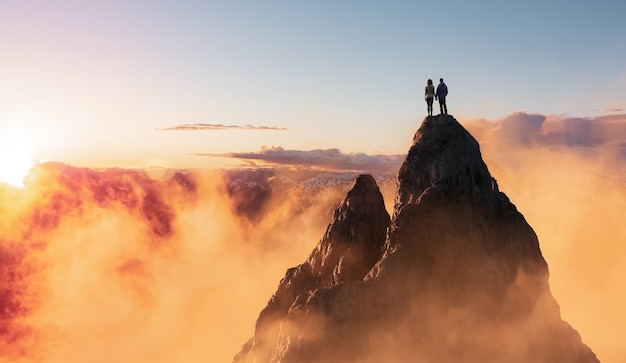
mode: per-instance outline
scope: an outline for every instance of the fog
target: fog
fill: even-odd
[[[334,209],[345,194],[345,189],[328,187],[310,195],[297,186],[270,193],[234,188],[227,174],[217,171],[170,172],[158,175],[130,170],[93,170],[52,163],[35,166],[22,189],[0,184],[0,362],[208,362],[228,362],[253,333],[255,320],[288,268],[302,263],[322,236]],[[562,317],[574,327],[603,362],[620,362],[626,360],[626,349],[623,345],[626,297],[622,287],[626,269],[626,218],[625,117],[580,119],[517,113],[501,120],[460,120],[479,141],[485,162],[503,190],[535,230],[550,270],[550,287],[561,308]],[[393,203],[393,187],[386,186],[383,191],[388,210]]]
[[[623,328],[626,324],[623,308],[626,304],[626,294],[620,286],[626,276],[626,164],[626,115],[615,115],[592,119],[536,115],[520,112],[494,122],[483,120],[468,120],[463,124],[480,142],[483,156],[493,176],[498,180],[501,190],[506,193],[537,233],[541,249],[550,269],[550,289],[560,305],[563,319],[580,332],[584,342],[589,345],[603,362],[620,362],[626,359]]]
[[[252,333],[256,317],[271,295],[286,268],[305,257],[322,235],[330,217],[327,205],[337,203],[342,197],[337,190],[322,191],[316,196],[317,204],[299,205],[296,189],[289,195],[268,195],[253,206],[262,210],[251,211],[241,199],[251,197],[253,192],[229,190],[223,173],[198,171],[165,176],[160,180],[153,180],[144,174],[126,170],[95,171],[58,164],[43,164],[32,171],[24,189],[1,186],[2,210],[0,249],[2,263],[0,273],[1,362],[102,362],[119,361],[184,362],[229,361]]]

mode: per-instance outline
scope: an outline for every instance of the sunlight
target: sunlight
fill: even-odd
[[[0,132],[0,183],[5,183],[15,187],[23,187],[25,178],[33,165],[33,153],[28,136],[24,133],[17,132],[17,130],[2,130],[6,132]]]

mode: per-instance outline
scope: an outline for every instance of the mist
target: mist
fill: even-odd
[[[550,288],[560,306],[563,319],[572,325],[603,362],[618,362],[626,360],[626,349],[623,345],[623,328],[626,324],[623,308],[626,304],[626,294],[620,286],[626,274],[626,194],[626,115],[615,115],[592,118],[576,118],[561,116],[547,116],[520,112],[492,122],[485,120],[468,120],[463,124],[480,142],[483,156],[493,176],[497,179],[502,191],[506,193],[538,235],[541,249],[550,269]]]
[[[301,182],[321,171],[290,172],[277,168],[236,173],[221,171],[145,171],[114,169],[96,170],[46,162],[32,169],[23,189],[0,184],[0,362],[102,362],[117,361],[186,362],[228,362],[253,333],[255,321],[287,269],[303,262],[323,235],[333,211],[345,195],[346,187],[323,187],[312,193],[304,189]],[[626,349],[622,345],[626,295],[621,287],[626,271],[626,172],[624,161],[626,157],[626,117],[580,119],[519,113],[500,120],[467,120],[462,123],[480,143],[483,156],[494,178],[538,234],[541,249],[550,269],[550,288],[561,308],[562,318],[573,326],[604,363],[626,360]],[[381,187],[388,211],[393,205],[394,183]]]
[[[268,193],[266,188],[247,186],[277,179],[272,171],[231,173],[206,171],[174,172],[157,174],[128,170],[109,169],[99,171],[48,162],[33,169],[24,189],[0,186],[2,220],[0,224],[0,279],[1,362],[101,362],[120,361],[185,362],[228,361],[252,333],[258,312],[267,301],[286,268],[305,257],[323,234],[335,204],[343,197],[341,189],[325,188],[308,197],[300,188],[290,189],[290,193]]]

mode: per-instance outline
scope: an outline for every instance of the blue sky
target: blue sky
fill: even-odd
[[[499,119],[519,110],[543,114],[599,115],[626,107],[626,1],[577,1],[457,1],[435,2],[399,1],[225,1],[221,2],[161,1],[3,1],[0,5],[0,43],[4,46],[0,69],[0,128],[18,125],[33,134],[35,154],[40,158],[96,165],[137,164],[140,159],[158,158],[183,167],[207,162],[189,154],[252,151],[264,145],[296,149],[339,148],[347,152],[382,153],[405,152],[412,133],[427,112],[422,94],[426,79],[444,78],[450,89],[448,104],[450,113],[460,120],[475,118]],[[157,131],[177,125],[197,123],[232,125],[274,126],[287,131]]]

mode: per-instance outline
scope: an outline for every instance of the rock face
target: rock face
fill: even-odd
[[[452,116],[426,117],[414,138],[413,144],[399,172],[393,217],[390,224],[374,181],[369,177],[361,175],[337,211],[324,237],[306,262],[288,272],[257,321],[255,335],[235,358],[235,362],[423,362],[599,362],[594,354],[582,341],[578,333],[560,318],[559,306],[551,294],[548,284],[548,267],[542,256],[536,234],[497,185],[482,160],[478,143]]]
[[[390,218],[385,208],[383,198],[373,177],[369,175],[359,175],[339,207],[335,210],[333,219],[326,231],[324,236],[305,262],[296,267],[289,269],[279,285],[278,289],[261,313],[257,321],[254,338],[247,343],[243,350],[236,358],[235,362],[251,361],[253,356],[258,362],[269,362],[279,335],[281,322],[287,317],[290,307],[297,301],[302,304],[317,290],[331,287],[346,281],[362,281],[364,277],[381,257],[387,229],[390,223]]]

